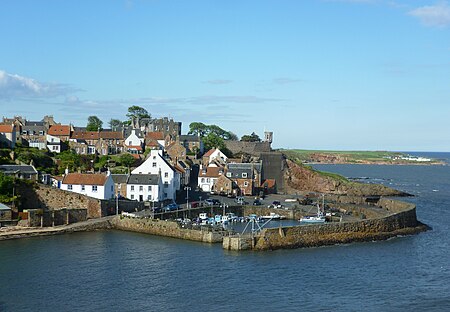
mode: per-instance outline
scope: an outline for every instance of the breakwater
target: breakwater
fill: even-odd
[[[248,249],[259,250],[269,250],[285,248],[318,247],[318,246],[339,244],[366,241],[383,240],[400,235],[406,235],[415,234],[428,229],[427,226],[417,221],[416,214],[416,208],[413,204],[387,199],[381,199],[378,204],[382,208],[391,213],[385,217],[349,222],[329,223],[317,225],[297,226],[269,229],[265,229],[256,235],[240,235],[224,237],[223,245],[224,249],[233,250],[244,250]]]
[[[180,227],[177,222],[146,218],[141,218],[116,217],[110,221],[114,229],[137,232],[182,239],[210,243],[221,243],[224,236],[222,232],[212,231],[208,228],[204,228],[199,230],[195,230],[183,228]]]
[[[92,219],[85,221],[62,226],[48,227],[23,228],[19,230],[4,231],[0,231],[0,240],[6,240],[32,237],[64,234],[78,232],[83,232],[99,230],[107,230],[113,228],[110,221],[115,217],[103,217],[105,218]]]

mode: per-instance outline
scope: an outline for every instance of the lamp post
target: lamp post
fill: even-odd
[[[183,188],[185,189],[183,190],[186,190],[186,209],[189,209],[189,192],[191,189],[191,187],[187,186]]]
[[[120,191],[117,195],[116,193],[116,215],[118,215],[119,201],[118,202]]]

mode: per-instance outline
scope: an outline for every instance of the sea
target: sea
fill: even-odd
[[[414,166],[354,165],[315,165],[317,169],[337,173],[364,183],[381,183],[415,195],[404,199],[416,204],[418,219],[433,229],[417,235],[398,237],[385,241],[348,244],[314,248],[257,252],[235,252],[223,250],[221,246],[121,231],[105,231],[13,240],[0,242],[0,311],[450,311],[450,217],[450,166]],[[414,153],[420,156],[438,158],[450,162],[450,153]]]

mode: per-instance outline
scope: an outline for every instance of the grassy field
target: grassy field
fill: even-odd
[[[378,151],[338,151],[316,150],[309,150],[293,149],[291,150],[281,150],[290,159],[302,162],[344,163],[384,163],[388,164],[390,163],[395,164],[402,163],[400,164],[416,163],[416,161],[397,159],[408,155],[406,154],[398,152]],[[434,163],[433,161],[427,163]]]

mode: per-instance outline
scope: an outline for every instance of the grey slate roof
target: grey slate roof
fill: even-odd
[[[200,137],[196,135],[180,135],[179,138],[180,141],[183,142],[185,141],[190,142],[198,142],[200,141]]]
[[[128,179],[128,175],[126,174],[111,174],[112,180],[113,178],[114,183],[117,183],[126,184]]]
[[[253,177],[253,169],[257,171],[259,173],[261,173],[261,164],[259,163],[231,163],[226,167],[228,167],[228,171],[226,172],[231,173],[231,178],[240,178],[244,177],[242,175],[243,173],[247,173],[247,178],[250,178],[249,179]]]
[[[13,174],[18,171],[21,173],[26,174],[36,174],[38,173],[33,166],[29,165],[0,165],[0,172],[2,172],[6,174]]]
[[[131,174],[128,179],[127,184],[136,185],[158,185],[159,183],[159,177],[158,175],[148,174]]]

